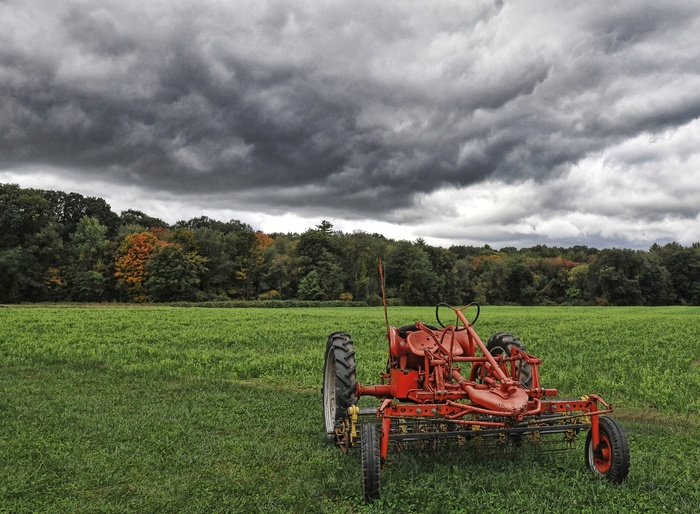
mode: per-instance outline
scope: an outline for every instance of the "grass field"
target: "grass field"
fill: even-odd
[[[382,501],[369,505],[362,504],[359,451],[344,455],[325,441],[320,392],[324,347],[330,331],[349,331],[356,343],[359,382],[375,383],[386,362],[383,314],[381,308],[231,309],[120,307],[81,308],[13,307],[0,310],[0,512],[494,512],[699,512],[700,506],[700,308],[544,308],[485,307],[475,327],[484,339],[496,331],[511,331],[520,336],[529,351],[545,360],[540,369],[544,386],[558,388],[562,396],[597,393],[616,405],[615,417],[620,420],[631,442],[631,470],[627,482],[619,487],[595,479],[584,466],[582,437],[573,451],[561,454],[535,454],[529,450],[495,459],[477,449],[392,453],[383,475]],[[434,320],[434,308],[392,308],[389,312],[392,324]]]

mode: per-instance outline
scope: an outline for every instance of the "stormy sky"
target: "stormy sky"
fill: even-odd
[[[412,1],[58,0],[0,0],[0,181],[102,197],[116,210],[137,209],[170,222],[204,215],[221,220],[237,219],[265,232],[301,232],[327,219],[342,231],[365,230],[398,239],[422,238],[434,245],[464,244],[525,247],[537,244],[636,248],[676,241],[688,246],[700,238],[700,3],[684,1]]]

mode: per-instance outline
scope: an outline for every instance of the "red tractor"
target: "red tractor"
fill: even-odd
[[[323,384],[323,398],[325,430],[329,438],[345,452],[360,443],[361,451],[363,491],[365,500],[370,501],[380,497],[380,474],[387,460],[390,443],[397,442],[452,439],[460,443],[489,441],[506,447],[527,442],[539,447],[547,441],[571,446],[580,433],[586,432],[585,461],[593,473],[615,483],[623,482],[628,474],[630,461],[627,437],[618,422],[607,416],[614,409],[599,396],[593,394],[571,399],[557,399],[557,390],[542,387],[538,371],[541,360],[526,352],[525,347],[517,337],[507,332],[496,333],[484,344],[473,328],[481,310],[476,302],[457,309],[441,302],[436,309],[437,327],[420,323],[397,327],[386,326],[389,351],[386,372],[380,374],[380,384],[364,385],[357,382],[355,352],[352,338],[346,332],[335,332],[329,336],[326,347]],[[382,400],[378,407],[359,408],[357,404],[361,396],[370,396]],[[444,325],[439,316],[456,315],[455,323]],[[473,322],[468,320],[464,312],[470,307],[477,309]],[[369,416],[374,422],[360,422]]]

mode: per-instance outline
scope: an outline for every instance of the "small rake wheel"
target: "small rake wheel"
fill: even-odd
[[[348,407],[357,403],[356,389],[357,385],[355,353],[353,342],[349,334],[342,332],[335,332],[329,336],[326,347],[324,367],[324,375],[322,392],[324,415],[324,427],[329,440],[335,440],[335,425],[338,420],[346,418]]]
[[[380,495],[381,455],[380,454],[380,432],[378,424],[367,423],[361,426],[361,452],[363,492],[364,500],[368,502],[378,499]]]
[[[599,425],[600,443],[598,449],[593,448],[592,434],[589,429],[586,440],[585,459],[587,465],[595,475],[608,479],[610,482],[618,484],[624,481],[628,474],[630,465],[630,454],[628,440],[622,428],[615,419],[605,416],[599,416]]]

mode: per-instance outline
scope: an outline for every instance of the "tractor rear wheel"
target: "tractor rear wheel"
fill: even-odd
[[[525,346],[518,337],[508,332],[499,332],[490,337],[486,346],[488,351],[494,356],[504,355],[508,357],[511,355],[511,348],[515,347],[520,350],[525,351]],[[530,364],[524,361],[516,361],[516,376],[511,378],[519,380],[522,386],[526,389],[532,389],[532,369]]]
[[[380,451],[380,437],[379,424],[366,423],[362,425],[361,432],[361,454],[362,468],[363,494],[364,500],[368,502],[378,499],[380,495],[381,460]]]
[[[585,458],[586,464],[595,475],[608,479],[610,482],[618,484],[624,481],[629,472],[630,460],[629,444],[626,435],[618,422],[612,418],[605,416],[599,416],[599,435],[600,443],[598,449],[593,448],[592,431],[588,431],[585,448]]]
[[[324,414],[324,425],[326,434],[331,441],[335,440],[335,427],[337,420],[347,418],[347,408],[357,403],[356,389],[357,385],[355,353],[353,342],[349,334],[342,332],[335,332],[329,336],[326,347],[324,367],[324,374],[322,391]]]

